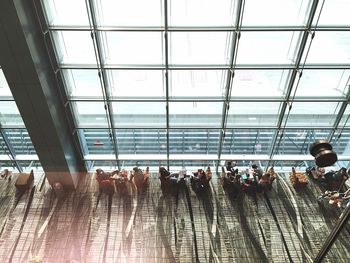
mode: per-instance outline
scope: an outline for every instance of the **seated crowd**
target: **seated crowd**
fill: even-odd
[[[236,166],[235,161],[227,161],[225,166],[222,166],[221,182],[225,189],[230,189],[237,193],[238,191],[251,192],[264,192],[270,190],[277,176],[273,166],[264,171],[256,164],[252,164],[249,168],[240,171]],[[327,199],[330,203],[339,205],[350,199],[350,190],[345,190],[341,193],[341,189],[350,175],[350,168],[348,172],[345,168],[334,171],[325,172],[324,168],[317,167],[307,168],[305,172],[297,172],[293,166],[289,178],[290,182],[293,187],[298,188],[305,187],[308,183],[307,175],[320,184],[325,187],[326,191],[321,197],[321,199]],[[127,186],[131,183],[136,187],[137,191],[144,189],[148,183],[149,177],[149,167],[144,171],[135,166],[130,173],[126,169],[106,172],[101,169],[96,169],[96,179],[99,184],[99,188],[100,192],[113,193],[116,191],[120,194],[126,193]],[[169,172],[164,166],[160,166],[158,176],[160,180],[162,190],[166,190],[179,189],[178,186],[182,187],[186,185],[187,179],[189,179],[192,189],[198,193],[209,188],[212,177],[212,172],[210,166],[205,169],[198,169],[193,172],[188,172],[182,168],[179,172],[173,173]]]
[[[198,191],[202,189],[206,189],[209,185],[209,181],[211,180],[212,176],[211,168],[207,167],[205,171],[203,169],[199,169],[196,171],[191,173],[187,173],[187,171],[183,169],[179,171],[181,172],[175,173],[170,173],[165,167],[161,166],[159,168],[159,178],[161,182],[161,186],[162,188],[175,186],[176,185],[181,185],[185,184],[185,180],[186,178],[190,178],[191,185],[194,190]]]
[[[116,191],[121,194],[125,194],[127,189],[127,183],[134,183],[138,190],[138,191],[146,186],[148,182],[149,174],[149,170],[148,166],[144,172],[139,167],[134,167],[130,174],[127,170],[123,169],[121,171],[115,170],[111,172],[107,172],[101,169],[96,169],[96,179],[99,185],[99,192],[105,192],[111,194]]]
[[[336,171],[333,170],[326,172],[324,168],[318,167],[310,167],[306,169],[306,174],[308,175],[314,180],[319,183],[328,190],[336,190],[340,189],[345,182],[349,177],[350,173],[350,171],[343,167]]]
[[[221,181],[224,187],[233,188],[239,188],[244,191],[261,190],[266,190],[271,188],[272,182],[276,179],[276,174],[273,167],[271,167],[265,172],[256,164],[251,165],[251,167],[244,170],[240,172],[236,167],[235,169],[236,163],[231,161],[228,161],[225,166],[222,167],[222,174]]]

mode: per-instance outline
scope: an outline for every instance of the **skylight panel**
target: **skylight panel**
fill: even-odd
[[[308,0],[264,0],[265,1],[257,0],[249,0],[245,1],[243,18],[242,25],[243,27],[248,26],[255,26],[259,27],[270,26],[278,27],[289,26],[305,26],[309,12],[310,6],[312,1]]]
[[[169,75],[170,83],[170,97],[177,98],[181,97],[208,98],[223,98],[225,94],[225,90],[224,89],[225,85],[224,81],[226,77],[227,72],[222,70],[171,70]]]
[[[104,55],[105,63],[110,65],[114,64],[119,65],[161,65],[164,63],[163,52],[163,45],[162,41],[163,35],[159,32],[106,32],[105,35],[104,51]]]
[[[46,15],[49,26],[89,26],[88,11],[87,13],[86,2],[85,0],[43,0],[43,5]]]
[[[161,70],[112,70],[108,72],[110,84],[109,89],[113,98],[132,98],[136,99],[149,98],[158,98],[165,99],[164,72]]]
[[[350,32],[340,31],[320,31],[315,33],[315,36],[312,42],[310,50],[305,64],[321,64],[325,65],[329,64],[333,65],[340,64],[350,64]]]
[[[345,98],[349,91],[349,86],[350,70],[325,70],[327,69],[319,70],[308,70],[304,70],[297,89],[296,94],[296,98],[301,97],[310,97],[308,98],[318,97],[331,98],[329,97],[340,98]]]
[[[252,98],[256,97],[258,98],[269,97],[280,98],[284,97],[285,93],[288,83],[290,75],[290,70],[236,70],[233,80],[231,96],[232,99],[243,97],[248,98]]]
[[[229,111],[228,116],[227,127],[234,128],[235,126],[246,127],[258,127],[269,126],[269,127],[277,125],[280,110],[281,102],[231,102]]]
[[[230,61],[229,50],[230,52],[230,45],[229,47],[231,32],[171,32],[170,37],[169,52],[170,50],[169,63],[173,65],[204,65],[202,64],[211,65],[227,65]]]
[[[135,27],[162,27],[164,19],[163,16],[163,0],[129,0],[125,1],[121,0],[93,0],[97,3],[98,9],[98,25],[104,27],[128,27],[126,28]]]
[[[297,48],[300,41],[300,32],[243,32],[240,39],[239,44],[237,58],[237,64],[258,64],[263,65],[286,64],[294,64],[297,52]]]
[[[234,25],[235,4],[236,0],[220,0],[216,1],[208,0],[169,0],[169,27],[185,27],[189,26],[194,27],[211,27],[226,26],[226,27]]]

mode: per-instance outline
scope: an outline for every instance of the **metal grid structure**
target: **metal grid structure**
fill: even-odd
[[[139,162],[148,162],[155,166],[161,165],[178,166],[217,165],[228,159],[261,161],[267,164],[276,163],[289,165],[294,160],[312,160],[308,153],[308,145],[316,139],[328,139],[334,147],[343,166],[347,166],[350,158],[349,149],[349,103],[350,21],[346,13],[350,4],[343,0],[330,1],[294,0],[289,1],[227,0],[216,1],[202,0],[163,0],[141,1],[78,0],[73,2],[66,0],[43,0],[35,2],[42,31],[49,44],[49,54],[56,54],[51,59],[56,66],[55,73],[64,91],[63,102],[74,117],[72,125],[79,136],[77,143],[81,147],[88,169],[106,163],[116,166],[132,166]]]

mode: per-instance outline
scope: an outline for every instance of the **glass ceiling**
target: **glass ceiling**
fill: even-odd
[[[5,77],[1,68],[0,69],[0,172],[5,168],[15,169],[17,171],[21,171],[33,169],[41,169],[41,165],[36,154],[36,152],[26,129]]]
[[[340,160],[350,161],[349,93],[350,61],[350,20],[347,13],[350,8],[350,1],[264,0],[218,0],[127,0],[41,0],[49,34],[52,39],[60,74],[63,80],[68,104],[75,118],[75,126],[86,161],[91,166],[120,166],[150,163],[155,166],[169,162],[169,166],[214,165],[228,159],[266,162],[271,161],[312,160],[307,147],[316,139],[328,139],[334,146]],[[1,112],[11,112],[2,121],[10,121],[17,126],[21,121],[10,116],[17,111],[12,100],[3,103]]]

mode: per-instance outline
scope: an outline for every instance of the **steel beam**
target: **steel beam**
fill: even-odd
[[[86,169],[78,151],[74,146],[74,140],[66,117],[63,103],[60,96],[58,84],[49,52],[46,46],[46,39],[40,28],[40,22],[35,9],[35,1],[17,0],[19,1],[3,1],[0,10],[0,63],[8,83],[41,163],[50,184],[60,182],[68,188],[75,188],[78,183],[80,173],[85,173]]]
[[[164,0],[164,35],[165,65],[165,75],[166,105],[166,130],[167,150],[167,167],[168,171],[170,167],[169,163],[170,149],[170,137],[169,132],[170,134],[169,128],[170,130],[169,123],[169,43],[168,22],[168,0]]]
[[[119,170],[121,170],[121,167],[118,155],[120,154],[118,150],[116,134],[114,129],[115,125],[113,117],[113,109],[110,102],[109,97],[108,82],[106,74],[106,70],[104,67],[104,63],[102,55],[102,46],[99,34],[97,34],[97,23],[94,4],[93,0],[86,0],[87,11],[89,15],[92,39],[95,51],[96,60],[98,68],[99,73],[98,74],[100,80],[105,106],[106,115],[108,123],[109,128],[110,138],[112,142],[115,156],[117,165]]]
[[[244,5],[244,0],[238,0],[237,3],[236,14],[236,18],[234,27],[234,31],[232,37],[230,60],[230,67],[227,71],[226,81],[225,86],[226,93],[225,94],[225,100],[223,104],[221,127],[219,141],[218,158],[219,160],[217,166],[217,173],[221,157],[221,155],[225,137],[227,121],[228,113],[230,106],[230,102],[232,86],[232,80],[234,77],[234,72],[235,66],[236,56],[240,35],[240,30]]]
[[[295,94],[291,95],[293,87],[296,81],[298,75],[304,52],[305,52],[307,41],[309,37],[312,27],[312,23],[314,19],[316,12],[319,0],[314,0],[311,6],[310,11],[304,32],[301,40],[299,49],[297,54],[294,68],[291,74],[290,81],[289,81],[284,102],[281,109],[280,114],[277,125],[277,129],[274,138],[270,152],[270,158],[271,160],[275,152],[279,147],[279,145],[283,137],[285,128],[287,123],[290,111],[292,107],[292,103],[294,99],[294,95]],[[284,123],[283,122],[285,115],[286,117]],[[301,78],[301,72],[298,77]],[[267,168],[270,164],[270,160],[267,166]]]
[[[313,262],[316,263],[321,263],[324,258],[341,232],[344,227],[346,226],[348,221],[350,217],[350,206],[348,205],[343,212],[329,235],[326,240],[316,257]]]

